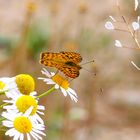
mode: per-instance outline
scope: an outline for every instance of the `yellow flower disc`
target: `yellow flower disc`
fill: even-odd
[[[5,85],[1,80],[0,82],[0,90],[3,90],[5,86]]]
[[[32,128],[32,124],[30,120],[26,117],[22,116],[18,117],[14,120],[14,128],[21,133],[27,133],[31,132]]]
[[[25,74],[21,74],[16,76],[16,81],[15,79],[18,88],[21,93],[27,95],[29,95],[33,90],[34,92],[35,87],[35,83],[33,78],[29,75]]]
[[[26,113],[27,108],[28,110],[30,106],[34,106],[33,107],[32,111],[30,115],[34,115],[36,113],[37,109],[37,104],[36,100],[32,97],[28,95],[24,95],[20,97],[19,97],[16,102],[16,105],[19,111],[24,113],[25,111]]]
[[[53,76],[52,75],[52,80],[57,84],[66,90],[67,90],[69,86],[69,82],[61,76],[57,74]]]

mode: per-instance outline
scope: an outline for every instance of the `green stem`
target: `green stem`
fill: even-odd
[[[0,123],[1,122],[6,119],[3,117],[1,117],[0,119]]]
[[[35,97],[37,98],[41,98],[41,97],[49,95],[49,94],[55,90],[56,90],[55,87],[52,87],[52,88],[45,92]]]
[[[0,104],[0,108],[2,108],[10,103],[5,103],[1,105]]]
[[[6,91],[9,91],[7,90],[1,90],[0,93],[0,95],[5,94]]]

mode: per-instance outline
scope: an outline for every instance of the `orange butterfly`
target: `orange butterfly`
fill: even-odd
[[[75,78],[79,76],[79,71],[82,67],[78,64],[82,61],[82,58],[80,54],[73,52],[64,52],[56,53],[48,52],[45,52],[41,53],[40,63],[46,66],[53,67],[57,68],[59,70],[65,74],[67,76],[71,78]]]

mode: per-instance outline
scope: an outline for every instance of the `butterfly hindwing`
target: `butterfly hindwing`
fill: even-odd
[[[61,71],[68,77],[73,78],[75,78],[79,76],[79,68],[77,67],[67,66],[63,65],[58,69]]]

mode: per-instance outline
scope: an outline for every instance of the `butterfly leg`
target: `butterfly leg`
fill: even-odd
[[[59,70],[57,70],[55,74],[55,75],[59,73]]]
[[[70,79],[69,82],[71,82],[75,79]]]

